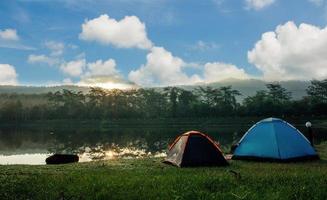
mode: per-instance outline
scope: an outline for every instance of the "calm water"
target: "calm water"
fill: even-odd
[[[75,153],[79,154],[80,162],[86,162],[94,160],[122,158],[159,157],[164,157],[168,144],[173,141],[175,137],[189,130],[198,130],[208,134],[221,144],[224,150],[228,150],[231,144],[237,142],[256,120],[224,120],[224,122],[212,119],[210,120],[186,121],[162,121],[150,122],[142,120],[136,121],[94,122],[66,122],[36,123],[17,126],[17,125],[4,126],[0,127],[0,164],[45,164],[45,158],[54,153]],[[327,127],[317,125],[314,129],[316,137],[316,144],[327,139]],[[306,133],[303,120],[290,121],[305,134]]]

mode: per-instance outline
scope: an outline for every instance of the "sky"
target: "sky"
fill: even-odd
[[[267,81],[302,80],[323,79],[327,78],[327,0],[200,0],[35,0],[0,0],[0,85],[58,85],[69,84],[123,88],[135,86],[157,86],[180,85],[215,82],[230,79],[261,79]]]

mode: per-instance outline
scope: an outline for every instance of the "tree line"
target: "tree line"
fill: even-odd
[[[289,117],[300,116],[325,116],[327,113],[327,79],[321,81],[315,80],[311,81],[311,85],[307,89],[307,95],[301,99],[297,100],[292,99],[291,93],[277,83],[266,84],[266,90],[257,91],[255,95],[246,97],[242,102],[237,102],[237,96],[243,95],[237,90],[235,90],[230,86],[215,88],[207,86],[203,87],[198,87],[192,90],[187,90],[177,87],[168,87],[161,89],[142,89],[121,90],[117,89],[107,90],[100,88],[93,88],[86,94],[65,89],[61,91],[51,92],[45,95],[39,95],[40,99],[44,99],[38,104],[34,104],[30,106],[23,106],[21,97],[18,95],[9,98],[0,104],[0,121],[7,121],[49,120],[60,119],[94,119],[101,120],[105,119],[138,118],[144,119],[155,118],[193,118],[245,116],[254,116],[258,117],[263,116]],[[2,94],[0,97],[4,96],[9,94]]]

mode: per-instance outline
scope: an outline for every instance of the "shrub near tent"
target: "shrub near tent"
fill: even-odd
[[[319,159],[318,155],[310,143],[302,133],[294,127],[288,123],[280,119],[274,118],[268,118],[259,122],[250,128],[244,136],[243,136],[234,152],[233,159],[251,159],[255,160],[288,161],[294,161],[315,159]]]
[[[170,147],[165,163],[169,163],[175,165],[179,167],[186,167],[207,166],[225,166],[229,164],[225,159],[220,149],[216,143],[208,136],[202,133],[195,131],[191,131],[186,133],[185,133],[178,137]]]

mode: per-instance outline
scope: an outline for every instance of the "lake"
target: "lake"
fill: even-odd
[[[132,158],[149,157],[164,157],[168,146],[179,135],[190,130],[197,130],[208,134],[221,144],[222,148],[225,152],[229,150],[230,145],[237,142],[252,125],[260,119],[254,118],[230,118],[228,119],[182,119],[132,120],[98,121],[74,121],[68,120],[40,122],[35,122],[19,124],[2,124],[0,127],[0,164],[29,164],[34,165],[41,164],[45,164],[45,158],[54,153],[74,153],[78,154],[80,158],[80,162],[88,162],[94,160],[124,158],[128,159]],[[315,137],[315,143],[319,143],[327,140],[327,128],[321,120],[312,120]],[[305,134],[307,133],[305,126],[306,119],[289,119],[288,121]]]

